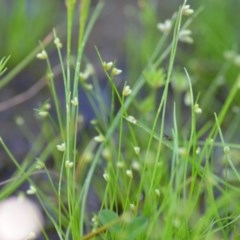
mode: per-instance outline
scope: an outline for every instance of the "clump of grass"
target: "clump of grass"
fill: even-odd
[[[140,67],[145,62],[144,69],[139,70],[136,64],[131,71],[136,71],[132,76],[140,75],[133,80],[126,80],[120,90],[115,76],[121,77],[125,69],[119,69],[117,62],[102,59],[101,52],[95,48],[110,88],[111,101],[107,112],[101,93],[100,87],[91,65],[83,59],[84,48],[93,25],[103,6],[100,2],[90,16],[90,1],[81,1],[80,8],[78,48],[76,60],[72,69],[72,34],[73,18],[76,1],[66,0],[68,20],[66,64],[62,55],[63,46],[55,30],[53,34],[61,66],[64,91],[64,102],[57,91],[54,72],[44,45],[37,57],[47,62],[47,79],[53,101],[53,107],[56,117],[54,121],[48,100],[36,111],[42,123],[42,130],[25,159],[20,165],[1,138],[1,144],[11,160],[15,163],[17,169],[11,181],[5,183],[0,195],[1,199],[5,198],[18,188],[22,182],[27,180],[34,191],[27,192],[35,194],[45,213],[49,224],[53,226],[60,240],[61,239],[216,239],[220,237],[224,239],[239,237],[239,209],[238,205],[239,193],[238,185],[240,177],[238,171],[239,161],[236,156],[239,151],[240,145],[225,141],[223,124],[229,113],[229,108],[236,97],[240,85],[238,76],[218,114],[213,110],[211,119],[206,119],[204,94],[194,94],[198,89],[193,89],[191,75],[184,66],[176,67],[175,62],[179,41],[190,45],[194,40],[189,27],[195,16],[193,10],[185,2],[169,20],[154,26],[159,38],[154,48],[146,47],[147,58],[143,57],[140,62]],[[79,113],[83,107],[78,95],[80,86],[84,88],[87,96],[96,112],[96,118],[91,127],[95,135],[81,137],[78,143],[78,136],[84,133],[84,128],[80,130]],[[94,202],[100,205],[96,212],[88,208],[88,201],[95,197]],[[45,176],[43,184],[37,184],[35,176]],[[47,161],[52,156],[54,168],[48,167]],[[147,5],[142,10],[147,16],[149,10]],[[211,101],[210,87],[205,93]],[[44,238],[49,239],[48,232],[43,229]],[[4,63],[0,62],[0,69],[4,69]],[[117,110],[115,102],[120,103]],[[90,194],[94,189],[95,195]],[[233,122],[237,122],[237,115]]]

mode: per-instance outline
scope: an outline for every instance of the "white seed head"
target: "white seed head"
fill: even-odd
[[[102,66],[105,71],[109,71],[113,66],[113,62],[111,61],[109,62],[104,62],[103,61]]]
[[[116,76],[122,73],[122,70],[115,67],[114,67],[111,72],[112,77],[113,76]]]
[[[17,116],[15,119],[16,124],[19,126],[20,126],[24,125],[25,121],[23,117],[21,116]]]
[[[225,154],[229,154],[230,152],[230,147],[229,146],[225,146],[224,148],[224,152]]]
[[[78,106],[78,99],[79,98],[75,97],[71,100],[71,104],[74,106]]]
[[[54,40],[54,43],[58,49],[62,48],[62,44],[59,38],[57,36]]]
[[[36,58],[43,60],[47,59],[47,52],[44,50],[43,50],[35,56],[38,57]]]
[[[120,161],[117,162],[117,166],[120,170],[121,169],[125,168],[125,162],[121,161]]]
[[[109,174],[105,172],[103,175],[103,178],[106,179],[104,180],[108,182],[110,178]]]
[[[101,143],[99,142],[104,142],[105,138],[102,134],[99,135],[94,137],[94,139],[95,141]]]
[[[182,15],[187,16],[192,15],[194,12],[194,10],[190,8],[190,5],[184,5],[182,8]]]
[[[156,195],[159,197],[160,195],[160,190],[158,189],[156,189],[154,190]]]
[[[128,121],[133,124],[136,124],[137,122],[136,118],[133,116],[129,115],[126,119]]]
[[[37,159],[36,165],[36,169],[40,169],[44,168],[45,165],[44,162],[40,161],[42,160]]]
[[[135,153],[138,155],[140,152],[140,147],[139,146],[135,146],[134,149]]]
[[[42,118],[43,118],[47,117],[49,113],[47,112],[49,111],[41,110],[38,112],[38,115]]]
[[[59,144],[56,146],[58,150],[58,151],[63,152],[65,151],[66,147],[65,143],[60,143],[62,144]]]
[[[132,92],[132,91],[129,85],[125,85],[127,86],[124,86],[122,93],[122,95],[126,97],[127,96],[131,94]]]
[[[179,41],[190,44],[193,43],[193,38],[191,37],[192,33],[192,31],[188,29],[184,29],[180,31],[179,36]]]
[[[141,167],[141,164],[137,161],[133,161],[131,166],[132,166],[133,169],[137,171],[140,171]]]
[[[126,175],[130,178],[134,177],[133,176],[133,173],[131,169],[127,169],[126,171]]]
[[[197,103],[196,105],[195,103],[194,108],[194,112],[197,114],[201,114],[202,112],[202,110]]]
[[[28,190],[25,192],[29,195],[34,195],[36,192],[36,188],[34,186],[30,185]]]
[[[157,28],[162,32],[164,33],[168,33],[171,29],[172,28],[172,24],[171,20],[167,19],[167,20],[164,21],[166,22],[160,23],[157,24]]]
[[[65,167],[68,169],[72,168],[74,164],[72,161],[68,160],[65,162]]]

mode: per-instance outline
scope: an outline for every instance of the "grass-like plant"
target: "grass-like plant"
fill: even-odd
[[[218,87],[213,81],[205,93],[199,94],[197,89],[193,89],[191,74],[183,65],[175,63],[179,41],[190,45],[193,41],[189,27],[194,18],[197,14],[184,2],[169,20],[158,24],[147,17],[152,10],[150,4],[143,5],[141,14],[146,27],[150,28],[154,23],[155,35],[159,34],[159,39],[153,41],[155,45],[151,45],[151,38],[141,41],[139,47],[145,47],[143,52],[139,53],[139,61],[132,59],[136,52],[133,47],[127,59],[130,67],[128,75],[135,79],[123,79],[124,83],[117,83],[125,70],[118,67],[118,62],[104,59],[96,45],[96,53],[110,87],[109,95],[110,102],[101,97],[101,87],[91,64],[84,57],[84,49],[91,31],[104,5],[101,0],[92,12],[89,0],[82,0],[79,6],[79,30],[77,52],[73,59],[72,37],[74,16],[77,6],[75,0],[66,0],[67,14],[67,33],[66,58],[62,52],[63,45],[55,29],[52,36],[58,53],[61,69],[61,77],[64,94],[64,100],[57,89],[56,73],[49,60],[45,42],[41,46],[41,51],[37,53],[38,58],[46,61],[47,65],[46,77],[52,98],[41,105],[36,111],[42,130],[34,141],[29,152],[21,164],[1,138],[1,144],[8,156],[14,163],[17,168],[11,179],[1,184],[0,199],[4,199],[18,189],[23,182],[29,182],[28,194],[35,194],[46,216],[46,228],[42,229],[44,238],[49,239],[48,232],[54,230],[60,239],[229,239],[238,239],[240,209],[238,204],[240,193],[238,185],[240,180],[238,169],[239,161],[238,156],[240,145],[225,141],[224,132],[232,130],[222,126],[231,113],[233,126],[237,129],[240,116],[232,114],[230,110],[240,87],[240,77],[236,78],[235,82],[229,89],[229,93],[219,112],[213,111],[210,116],[204,112],[206,104],[210,104],[214,97],[211,93]],[[80,114],[83,107],[79,94],[79,87],[84,89],[87,97],[95,112],[96,119],[85,126],[88,130],[81,128]],[[89,207],[88,201],[92,201],[98,206],[98,210],[94,210]],[[6,63],[4,59],[0,63],[0,74],[4,71]],[[128,45],[130,51],[134,44],[130,37]],[[49,167],[48,162],[50,158],[54,167]],[[8,84],[9,78],[5,77],[4,83]]]

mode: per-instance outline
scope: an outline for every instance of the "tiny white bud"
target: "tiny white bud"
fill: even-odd
[[[103,178],[106,180],[104,181],[109,181],[110,178],[108,173],[104,173],[103,176]]]
[[[62,44],[59,38],[57,36],[54,40],[54,43],[58,49],[62,48]]]
[[[47,59],[47,54],[45,50],[43,50],[35,56],[37,57],[37,58],[42,60]]]
[[[36,193],[36,188],[33,186],[31,184],[29,188],[26,192],[28,195],[32,195]]]
[[[46,102],[43,106],[43,109],[48,110],[51,108],[51,104],[47,102],[47,104]]]
[[[71,100],[71,104],[74,106],[78,106],[78,99],[79,98],[75,97]]]
[[[180,31],[179,36],[179,41],[186,43],[190,43],[189,44],[193,43],[193,40],[191,36],[192,34],[191,30],[187,29],[184,29]]]
[[[185,148],[181,147],[179,147],[178,152],[180,156],[187,156],[187,150]]]
[[[69,160],[68,159],[65,163],[65,167],[68,169],[72,168],[73,166],[73,162]]]
[[[131,169],[127,169],[126,171],[126,175],[130,178],[134,177],[133,176],[132,170]]]
[[[111,72],[112,77],[113,76],[116,76],[122,73],[122,70],[115,67],[114,67]]]
[[[92,65],[93,64],[88,63],[86,66],[85,70],[83,71],[85,72],[80,72],[80,76],[79,74],[81,80],[86,80],[94,73],[94,69]]]
[[[102,152],[102,156],[106,159],[104,160],[109,160],[110,161],[112,157],[112,154],[109,148],[104,148]]]
[[[134,203],[130,203],[130,209],[134,211],[136,208],[135,204]]]
[[[190,8],[190,5],[184,5],[182,8],[182,15],[188,16],[194,13],[194,10]]]
[[[48,111],[39,111],[38,114],[41,118],[46,118],[44,117],[48,116]]]
[[[133,116],[129,115],[126,119],[128,121],[133,124],[136,124],[137,122],[136,118]]]
[[[125,168],[125,163],[123,161],[119,161],[117,162],[117,166],[120,170],[121,169]]]
[[[123,96],[127,96],[131,94],[132,92],[132,91],[129,85],[125,85],[127,86],[124,86],[122,93]]]
[[[44,162],[40,161],[42,160],[37,159],[36,165],[36,169],[41,169],[45,166]]]
[[[160,190],[159,189],[155,189],[155,193],[159,198],[160,194]]]
[[[91,91],[93,89],[93,85],[89,83],[89,84],[86,83],[83,85],[86,90]]]
[[[103,69],[106,71],[110,70],[113,66],[113,62],[111,61],[109,62],[103,62],[102,65]]]
[[[59,144],[56,146],[58,150],[58,151],[63,152],[64,152],[66,147],[65,144],[66,143],[63,143]]]
[[[97,142],[104,142],[105,138],[102,134],[99,135],[94,137],[94,140]]]
[[[186,106],[191,106],[193,104],[193,100],[189,91],[187,93],[186,91],[184,98],[184,102]]]
[[[199,155],[201,151],[201,148],[198,146],[196,150],[196,154]]]
[[[140,163],[137,161],[133,161],[132,164],[132,168],[137,171],[140,171],[141,167]]]
[[[225,146],[224,148],[224,152],[225,154],[229,154],[230,150],[229,146]]]
[[[134,149],[135,153],[138,155],[140,152],[140,147],[139,146],[135,146]]]
[[[194,112],[197,114],[201,114],[202,112],[202,110],[197,103],[196,105],[195,103],[194,108]]]
[[[160,23],[157,24],[157,28],[162,32],[164,33],[168,33],[171,29],[172,28],[172,24],[171,20],[167,19],[167,20],[164,21],[166,22]]]
[[[20,126],[24,125],[25,121],[23,117],[21,116],[17,116],[15,119],[16,124],[19,126]]]

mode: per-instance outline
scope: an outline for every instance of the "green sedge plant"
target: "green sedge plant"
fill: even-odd
[[[110,87],[111,102],[105,117],[98,108],[104,110],[105,104],[100,97],[100,86],[89,62],[85,62],[84,49],[93,26],[104,6],[101,0],[93,11],[90,6],[90,1],[84,0],[78,6],[75,0],[67,0],[67,29],[66,62],[62,52],[63,45],[55,29],[52,36],[59,56],[64,92],[64,104],[56,88],[55,74],[44,43],[36,57],[47,62],[46,77],[52,98],[56,119],[51,116],[50,105],[47,100],[36,112],[42,124],[42,130],[23,162],[19,163],[1,138],[1,144],[9,157],[15,163],[17,170],[11,179],[3,184],[0,198],[4,199],[17,189],[23,181],[28,181],[31,194],[36,196],[44,211],[50,225],[54,227],[59,239],[218,239],[236,239],[239,235],[239,223],[240,209],[238,205],[239,195],[239,185],[238,160],[236,155],[239,151],[240,145],[225,140],[222,126],[229,113],[230,106],[236,97],[240,86],[240,77],[237,77],[229,92],[227,97],[219,112],[213,111],[211,119],[206,119],[204,94],[196,93],[193,86],[190,72],[182,66],[176,67],[176,59],[180,41],[190,45],[194,39],[189,28],[193,20],[198,21],[196,14],[186,2],[165,22],[158,23],[155,15],[150,21],[155,27],[155,35],[159,34],[159,39],[150,46],[150,39],[140,42],[146,47],[140,63],[140,68],[133,63],[130,76],[135,79],[123,79],[124,83],[120,89],[115,76],[121,77],[124,70],[120,69],[117,62],[104,60],[96,45],[96,52]],[[96,111],[96,117],[91,126],[95,136],[87,136],[78,143],[78,136],[85,133],[82,128],[79,132],[81,104],[78,91],[80,86],[84,88],[89,99]],[[72,38],[74,14],[78,9],[79,21],[78,51],[73,63]],[[96,195],[94,201],[99,205],[99,209],[92,213],[88,206],[88,200]],[[147,4],[141,10],[147,27],[151,27],[147,17],[150,12]],[[42,174],[46,175],[46,184],[40,185],[36,182],[34,176]],[[47,160],[51,156],[54,162],[54,168],[48,167]],[[238,116],[233,116],[233,127],[237,129]],[[0,61],[0,68],[3,72],[7,59]],[[49,239],[47,230],[42,228],[44,239]],[[205,93],[210,97],[210,87]],[[179,103],[184,98],[184,107]],[[116,110],[115,102],[120,104]],[[96,194],[91,196],[92,188]],[[38,151],[38,156],[33,155]],[[132,60],[130,55],[128,61]]]

